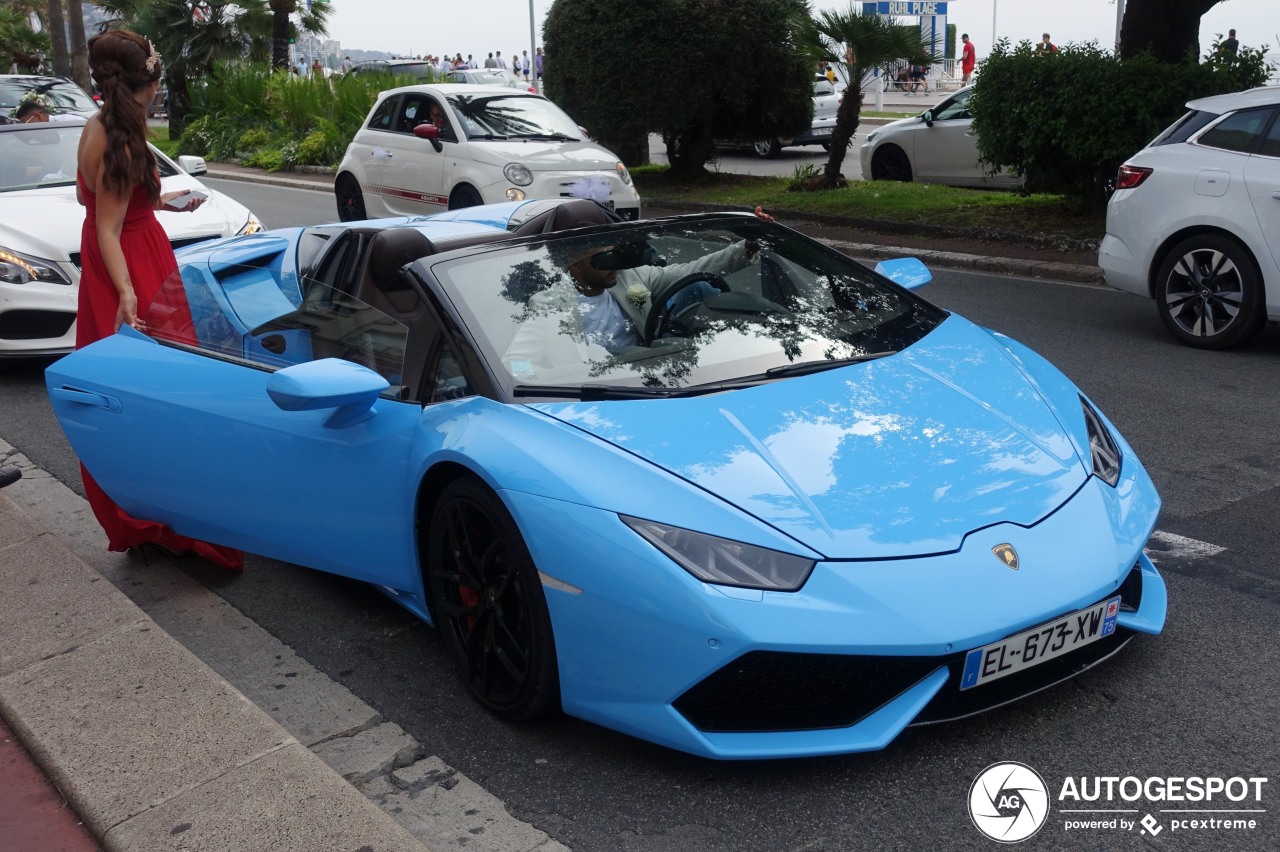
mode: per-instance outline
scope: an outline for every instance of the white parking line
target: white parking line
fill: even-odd
[[[1155,530],[1152,535],[1147,548],[1148,556],[1155,562],[1159,562],[1158,557],[1172,557],[1184,559],[1201,559],[1210,558],[1223,552],[1228,548],[1159,530]]]

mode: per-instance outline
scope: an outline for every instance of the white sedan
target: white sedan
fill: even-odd
[[[78,287],[80,276],[80,236],[85,210],[76,202],[76,156],[84,120],[72,119],[49,123],[0,125],[0,356],[61,355],[74,349]],[[175,248],[220,237],[257,232],[263,227],[248,209],[227,196],[205,187],[191,175],[205,173],[205,162],[197,157],[181,157],[182,168],[154,148],[164,192],[196,188],[208,194],[209,200],[197,210],[187,213],[157,211],[157,217]]]
[[[1272,86],[1188,102],[1189,112],[1121,166],[1107,211],[1106,234],[1100,246],[1099,263],[1110,286],[1154,299],[1159,315],[1170,332],[1184,344],[1207,349],[1223,349],[1246,342],[1262,330],[1268,320],[1280,320],[1280,87]]]
[[[968,106],[973,89],[966,87],[920,115],[893,122],[870,132],[860,150],[862,176],[868,180],[912,181],[974,187],[1017,187],[1021,180],[1015,175],[1003,172],[989,174],[979,160],[977,140]]]
[[[589,140],[582,128],[552,102],[535,94],[502,87],[456,84],[407,86],[382,93],[349,146],[336,174],[335,188],[339,217],[344,221],[394,216],[426,214],[496,202],[568,197],[589,198],[604,204],[626,220],[640,217],[640,199],[627,169],[615,154]]]

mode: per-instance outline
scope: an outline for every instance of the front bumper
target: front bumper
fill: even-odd
[[[78,296],[78,284],[35,283],[19,284],[0,283],[0,357],[11,356],[29,357],[66,354],[75,348],[75,320]],[[59,263],[59,267],[65,275],[75,272],[68,263]],[[71,281],[78,282],[78,274],[72,274]]]
[[[1142,550],[1158,515],[1159,499],[1142,466],[1126,457],[1126,473],[1115,490],[1092,478],[1058,511],[1031,529],[1004,523],[970,534],[959,552],[917,558],[861,562],[820,562],[799,593],[773,593],[699,584],[624,526],[612,513],[523,494],[504,494],[522,530],[556,529],[556,538],[526,536],[535,561],[554,582],[544,585],[555,633],[564,708],[567,713],[679,750],[719,759],[783,758],[883,749],[905,726],[962,717],[1032,694],[1103,660],[1135,633],[1160,633],[1167,603],[1164,583]],[[1101,640],[1050,662],[959,694],[957,661],[967,652],[1105,599],[1134,579],[1140,578],[1140,596],[1120,615],[1116,641]],[[759,654],[807,662],[821,688],[771,704],[768,667],[746,670]],[[716,706],[741,709],[752,702],[763,720],[718,725]],[[1021,555],[1021,570],[1012,571],[998,562],[991,548],[1011,542]],[[727,680],[735,686],[727,694],[698,704]],[[575,542],[571,553],[554,542]]]
[[[516,200],[584,197],[600,201],[626,219],[631,220],[640,218],[641,199],[633,184],[627,185],[613,172],[579,172],[556,171],[552,172],[534,172],[533,184],[523,187],[517,187],[503,180],[482,189],[482,195],[487,203],[497,203]],[[509,198],[507,192],[510,188],[523,193],[523,198]]]

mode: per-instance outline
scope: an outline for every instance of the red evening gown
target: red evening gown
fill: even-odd
[[[138,304],[138,315],[143,318],[164,281],[177,269],[176,259],[166,234],[155,217],[144,188],[140,186],[134,190],[126,210],[120,241]],[[165,524],[133,518],[115,503],[97,484],[82,464],[81,471],[87,498],[95,515],[109,538],[109,550],[120,551],[150,543],[177,552],[191,551],[221,566],[238,570],[244,565],[241,551],[180,536]],[[81,276],[78,300],[76,348],[81,348],[115,332],[118,297],[102,258],[96,227],[96,197],[78,173],[77,179],[86,211],[81,243]]]

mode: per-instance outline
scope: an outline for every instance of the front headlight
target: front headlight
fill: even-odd
[[[1087,429],[1092,469],[1092,473],[1114,488],[1120,476],[1122,458],[1119,448],[1099,415],[1082,396],[1081,403]]]
[[[252,214],[250,214],[244,226],[237,232],[237,236],[242,235],[247,235],[262,232],[265,228],[262,223]]]
[[[71,285],[71,281],[66,277],[53,261],[43,259],[16,252],[0,247],[0,281],[13,284],[25,284],[33,282],[52,283]]]
[[[815,564],[814,560],[651,521],[620,515],[620,519],[638,534],[698,579],[708,583],[754,589],[778,591],[794,591],[803,586]]]
[[[618,176],[624,185],[631,185],[632,179],[624,164],[618,162],[615,167]]]
[[[504,166],[504,174],[509,181],[517,186],[529,186],[533,181],[532,171],[522,164],[516,163],[512,163]]]

